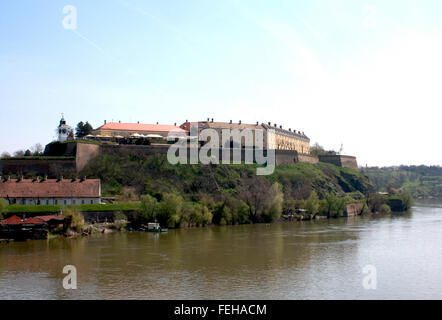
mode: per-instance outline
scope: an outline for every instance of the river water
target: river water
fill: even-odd
[[[172,230],[165,234],[157,234],[133,232],[115,233],[80,239],[58,239],[0,244],[0,299],[442,299],[442,205],[434,204],[416,205],[411,212],[386,216],[345,218],[320,221],[249,225]],[[77,270],[77,290],[63,290],[64,265],[74,265]],[[363,284],[364,278],[370,277],[372,285],[376,284],[376,289],[366,289]],[[370,273],[363,273],[363,267],[370,265]]]

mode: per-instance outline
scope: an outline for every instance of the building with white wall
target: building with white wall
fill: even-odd
[[[0,197],[6,200],[9,204],[28,205],[55,205],[90,204],[99,204],[101,201],[101,185],[99,179],[44,179],[15,179],[0,177]]]

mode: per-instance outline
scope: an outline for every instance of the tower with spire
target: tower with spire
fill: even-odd
[[[58,137],[58,141],[60,142],[63,142],[73,138],[73,128],[68,125],[67,125],[63,112],[62,115],[58,128],[57,126]]]

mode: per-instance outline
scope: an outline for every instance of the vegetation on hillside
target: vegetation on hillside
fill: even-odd
[[[198,226],[214,223],[223,225],[244,223],[271,222],[279,219],[283,215],[293,215],[302,208],[312,218],[316,215],[338,216],[342,214],[346,203],[356,201],[364,201],[365,196],[373,192],[373,187],[366,177],[353,169],[341,168],[327,163],[311,164],[307,163],[287,164],[276,167],[275,172],[269,176],[256,176],[257,165],[171,165],[165,155],[138,156],[128,155],[101,155],[90,162],[80,174],[90,177],[101,178],[103,195],[127,198],[126,191],[131,190],[131,200],[141,200],[134,223],[139,226],[156,220],[163,226],[175,227],[186,226]]]
[[[413,198],[419,199],[432,198],[437,198],[442,199],[442,167],[438,166],[401,166],[399,167],[383,167],[385,168],[373,167],[364,168],[360,171],[365,175],[368,176],[378,191],[381,191],[393,193],[398,190],[402,189],[410,192]]]

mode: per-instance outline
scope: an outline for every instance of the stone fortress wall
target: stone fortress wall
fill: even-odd
[[[76,142],[70,143],[61,143],[49,144],[45,150],[45,158],[41,159],[26,159],[22,158],[18,159],[0,159],[0,171],[3,175],[12,174],[23,174],[46,175],[53,177],[58,177],[64,172],[73,172],[80,173],[91,160],[100,155],[106,154],[111,155],[122,155],[145,156],[160,154],[166,155],[171,145],[126,145],[96,144]],[[306,154],[302,154],[294,150],[275,150],[275,160],[277,165],[296,163],[316,163],[321,162],[330,163],[342,167],[346,167],[358,170],[357,162],[355,157],[342,155],[325,155],[316,157]],[[245,160],[245,148],[241,149],[241,159]],[[231,153],[231,161],[233,155],[232,148]],[[267,153],[264,149],[264,157]],[[54,156],[54,160],[49,158]],[[219,155],[221,158],[221,151]]]

